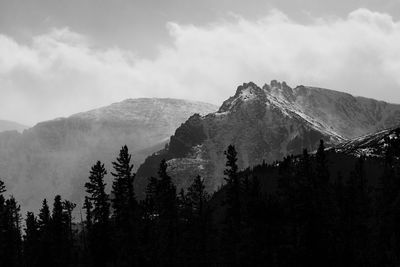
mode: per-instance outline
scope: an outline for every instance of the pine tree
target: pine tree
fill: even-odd
[[[74,209],[76,208],[76,204],[71,202],[72,201],[64,200],[62,204],[63,208],[63,220],[65,224],[67,232],[67,236],[68,242],[72,245],[73,238],[73,234],[72,225],[73,218],[72,214]]]
[[[141,226],[140,233],[141,247],[143,255],[143,265],[148,266],[152,266],[156,265],[158,261],[158,257],[154,257],[154,255],[157,255],[157,244],[156,240],[158,239],[157,226],[159,219],[159,214],[156,208],[156,202],[158,186],[158,179],[154,177],[149,177],[146,189],[146,194],[145,198],[141,203]]]
[[[21,218],[20,211],[20,207],[13,196],[6,200],[5,205],[6,215],[5,220],[6,218],[6,238],[5,243],[7,244],[6,249],[6,266],[21,266],[22,252],[21,227],[20,226]]]
[[[224,172],[226,184],[225,198],[224,205],[226,206],[225,227],[221,237],[222,252],[221,259],[223,265],[228,265],[232,266],[241,265],[241,258],[239,255],[239,245],[241,233],[241,198],[240,200],[241,192],[241,183],[238,171],[237,158],[237,153],[233,145],[229,145],[227,149],[224,153],[226,156],[226,168]]]
[[[51,221],[51,228],[50,232],[51,240],[51,254],[48,256],[53,259],[52,262],[57,266],[65,266],[67,258],[65,253],[67,248],[66,241],[66,228],[63,219],[63,210],[61,196],[57,195],[54,200]]]
[[[38,252],[39,236],[39,226],[37,220],[35,216],[32,212],[27,212],[25,223],[26,227],[25,229],[24,242],[24,261],[26,266],[29,267],[39,267],[38,262],[38,256],[39,250]]]
[[[49,257],[51,250],[51,235],[50,226],[51,220],[50,209],[45,198],[42,203],[42,206],[39,212],[38,219],[39,238],[38,251],[39,251],[38,258],[38,265],[46,267],[49,266],[53,266],[52,258]]]
[[[160,167],[158,172],[159,178],[157,185],[157,194],[155,198],[155,204],[159,217],[158,222],[159,246],[159,259],[161,263],[167,266],[173,266],[176,258],[177,224],[177,205],[176,188],[167,172],[167,164],[165,160],[161,160]]]
[[[82,233],[83,235],[84,257],[84,261],[85,263],[90,265],[92,259],[91,254],[91,245],[92,247],[91,241],[91,237],[93,236],[92,232],[93,226],[93,216],[92,214],[93,206],[88,196],[85,196],[84,204],[83,207],[85,211],[86,215],[86,219],[84,224],[84,228]]]
[[[104,182],[104,176],[108,173],[105,169],[103,164],[99,161],[92,167],[90,172],[89,181],[85,185],[86,191],[89,195],[89,199],[93,204],[93,222],[99,224],[104,225],[108,224],[110,211],[109,196],[105,191],[106,184]]]
[[[240,212],[241,210],[240,203],[241,181],[238,172],[237,157],[237,153],[233,145],[229,145],[227,150],[223,153],[226,155],[227,162],[226,160],[226,169],[224,170],[225,180],[227,183],[226,187],[227,189],[226,196],[226,200],[228,219],[234,228],[238,228],[240,224]]]
[[[189,209],[190,207],[189,226],[188,231],[190,234],[188,240],[182,244],[188,247],[187,253],[190,257],[188,265],[195,266],[202,266],[206,265],[208,261],[207,248],[207,243],[209,236],[209,212],[208,201],[210,197],[205,188],[204,181],[199,174],[193,181],[189,188],[186,197],[186,202]]]
[[[137,243],[137,234],[136,236],[137,226],[136,215],[137,203],[135,198],[133,185],[135,174],[133,171],[133,166],[131,163],[131,156],[129,153],[128,148],[126,145],[121,148],[118,158],[112,163],[115,171],[111,173],[114,177],[112,188],[113,200],[112,198],[113,213],[113,217],[115,225],[115,242],[119,244],[120,248],[117,252],[117,260],[120,265],[126,264],[131,266],[137,257]]]
[[[39,222],[39,228],[41,232],[43,232],[48,231],[48,230],[50,223],[50,218],[51,220],[49,207],[45,198],[42,203],[42,207],[40,210],[39,215],[39,219],[38,224]]]
[[[209,198],[209,194],[206,192],[204,182],[201,176],[199,174],[194,180],[190,187],[188,189],[187,198],[188,196],[193,211],[193,215],[197,218],[201,218],[203,215],[205,211],[206,202],[207,202]]]
[[[85,197],[83,208],[85,209],[86,214],[86,218],[85,223],[86,221],[86,227],[89,232],[93,223],[93,218],[92,211],[93,207],[92,203],[89,198],[90,197],[86,196]]]
[[[92,257],[90,262],[95,266],[107,266],[108,263],[112,254],[110,244],[110,232],[109,219],[110,211],[109,196],[105,191],[106,185],[104,181],[104,177],[107,173],[103,164],[98,160],[97,163],[91,168],[89,180],[85,185],[86,191],[89,195],[88,199],[92,202],[93,207],[92,214],[93,223],[89,238],[90,240],[89,245]]]
[[[72,212],[76,205],[68,200],[62,201],[61,196],[57,195],[54,200],[51,221],[51,233],[52,249],[51,256],[55,265],[60,266],[68,266],[71,260],[72,247],[73,243],[72,222]]]
[[[144,208],[145,217],[149,219],[153,218],[158,215],[155,204],[156,199],[158,192],[158,179],[154,177],[151,177],[148,179],[148,183],[146,187],[146,196],[143,204]]]
[[[128,227],[123,223],[131,223],[133,216],[134,210],[136,205],[136,201],[134,193],[133,184],[135,175],[132,170],[133,170],[133,165],[129,162],[131,162],[131,156],[129,153],[128,148],[125,144],[122,148],[116,161],[112,163],[115,171],[111,173],[115,178],[112,186],[113,190],[112,193],[115,197],[112,199],[113,209],[113,216],[115,220],[118,227]]]

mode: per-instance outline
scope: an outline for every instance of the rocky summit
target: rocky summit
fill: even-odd
[[[195,114],[179,127],[171,137],[168,146],[147,158],[140,167],[137,174],[137,192],[142,193],[147,182],[147,177],[156,175],[157,165],[164,157],[168,162],[168,168],[170,175],[174,178],[178,188],[188,186],[197,173],[203,176],[208,190],[214,192],[223,182],[223,171],[225,163],[224,151],[229,144],[234,144],[238,152],[238,163],[241,168],[255,165],[265,161],[270,162],[281,159],[288,154],[299,154],[305,148],[313,151],[321,138],[328,144],[335,145],[360,136],[387,128],[393,127],[400,124],[400,106],[362,97],[356,97],[349,94],[331,90],[300,85],[294,88],[274,80],[270,83],[260,87],[253,83],[245,83],[237,88],[236,93],[222,104],[218,111],[205,115]]]

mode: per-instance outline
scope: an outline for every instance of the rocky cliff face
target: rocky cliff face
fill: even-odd
[[[180,124],[184,122],[194,113],[206,114],[217,110],[216,106],[205,103],[173,99],[130,99],[106,107],[50,121],[42,122],[20,134],[16,132],[8,132],[0,133],[0,176],[5,182],[11,193],[20,201],[23,208],[36,209],[44,197],[59,194],[80,204],[90,167],[98,160],[102,160],[110,171],[112,162],[118,154],[119,150],[124,144],[128,145],[133,156],[135,167],[142,163],[146,156],[163,148],[170,136]],[[108,187],[112,184],[108,176]]]
[[[146,182],[145,177],[156,175],[157,165],[163,157],[168,160],[170,174],[176,181],[178,187],[186,187],[197,173],[204,176],[208,190],[212,191],[217,189],[223,182],[223,171],[225,162],[224,151],[229,144],[234,144],[239,154],[239,166],[243,168],[261,163],[264,160],[269,162],[282,159],[286,154],[300,154],[303,148],[314,149],[321,138],[329,144],[337,144],[357,136],[400,124],[400,105],[389,104],[384,102],[350,95],[345,93],[319,88],[300,86],[293,88],[284,83],[273,81],[261,88],[253,83],[246,83],[238,87],[235,94],[223,103],[218,111],[204,116],[195,115],[188,119],[175,133],[170,139],[169,146],[147,158],[138,171],[137,186],[138,192],[142,192]]]

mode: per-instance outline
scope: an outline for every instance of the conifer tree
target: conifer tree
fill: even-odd
[[[116,253],[117,261],[121,264],[132,265],[137,257],[137,233],[136,235],[138,225],[136,220],[137,210],[137,204],[134,192],[133,184],[135,175],[133,172],[133,164],[131,164],[131,157],[128,148],[125,144],[121,149],[115,162],[111,162],[115,171],[111,173],[114,178],[112,189],[112,196],[113,218],[115,225],[114,241],[120,245],[120,249]]]
[[[21,241],[20,222],[21,218],[19,213],[20,207],[12,195],[9,199],[5,199],[3,195],[1,194],[5,192],[5,190],[4,186],[0,195],[0,266],[18,266],[22,263],[21,258],[22,246]]]
[[[24,261],[26,266],[29,267],[39,267],[38,262],[38,256],[39,250],[38,252],[39,236],[39,226],[37,220],[35,216],[32,212],[27,212],[25,223],[24,248]]]
[[[38,222],[39,226],[39,230],[42,232],[48,231],[48,230],[50,223],[50,218],[51,220],[49,207],[45,198],[42,203],[42,206],[39,213],[39,220]]]
[[[20,224],[21,220],[20,211],[20,207],[13,196],[5,201],[5,213],[3,218],[3,230],[5,234],[3,242],[7,245],[2,249],[5,249],[4,254],[4,266],[9,266],[11,267],[16,266],[20,266],[22,263],[22,248],[21,231]]]
[[[241,181],[238,172],[237,157],[237,153],[233,145],[229,145],[227,149],[224,153],[227,159],[226,164],[226,169],[224,170],[225,180],[227,182],[226,189],[227,190],[226,195],[227,215],[227,219],[231,222],[232,226],[238,228],[240,223],[240,212],[241,210],[240,203]]]
[[[107,173],[103,164],[98,160],[95,165],[91,168],[89,180],[85,185],[86,191],[89,195],[88,199],[92,202],[93,208],[92,213],[93,225],[89,238],[90,240],[89,245],[92,258],[90,262],[95,266],[107,266],[110,260],[112,253],[110,245],[110,230],[109,221],[110,209],[109,196],[105,191],[106,185],[104,181],[104,177]]]
[[[113,212],[113,216],[116,222],[118,228],[122,227],[123,228],[132,227],[133,215],[135,211],[136,201],[134,193],[133,184],[135,175],[132,170],[133,170],[133,164],[131,164],[131,156],[129,153],[128,148],[125,144],[121,149],[118,157],[115,162],[112,163],[115,171],[111,173],[115,177],[113,182],[112,189],[112,193],[114,196],[112,200]]]
[[[68,200],[64,200],[62,204],[63,210],[63,219],[65,223],[67,231],[68,240],[71,242],[72,242],[73,233],[72,226],[73,217],[72,215],[73,211],[76,207],[76,204]]]
[[[50,226],[51,220],[50,209],[45,198],[42,203],[42,206],[39,212],[38,219],[39,238],[38,251],[39,251],[38,258],[38,265],[41,266],[49,267],[53,265],[52,258],[49,257],[51,252],[51,235]]]
[[[208,205],[209,195],[205,189],[204,181],[200,175],[197,175],[188,189],[187,197],[186,195],[188,205],[191,209],[190,216],[190,223],[189,227],[190,239],[183,244],[190,244],[192,245],[187,247],[192,249],[186,252],[191,258],[188,265],[197,266],[202,266],[206,265],[208,261],[207,248],[207,243],[209,236],[209,209]]]
[[[158,179],[154,177],[151,177],[148,179],[148,183],[146,187],[146,196],[144,202],[143,200],[143,205],[145,217],[146,218],[150,219],[154,217],[158,211],[156,209],[155,203],[157,195],[158,189]]]
[[[89,181],[85,185],[86,191],[89,195],[89,199],[93,204],[93,212],[92,210],[93,218],[93,222],[99,224],[104,225],[108,224],[110,211],[109,208],[110,207],[109,200],[109,195],[105,191],[106,185],[104,181],[104,176],[108,173],[105,169],[103,164],[98,160],[97,163],[92,167],[90,172]]]
[[[159,218],[159,214],[156,208],[156,202],[158,186],[158,179],[154,177],[150,177],[148,180],[148,183],[146,187],[146,194],[145,198],[141,203],[141,218],[142,218],[140,231],[141,249],[143,252],[143,257],[144,265],[149,266],[153,266],[157,264],[158,258],[150,256],[156,254],[157,252],[156,240],[158,239],[157,226]]]
[[[176,257],[177,226],[177,205],[176,188],[167,172],[167,164],[165,160],[161,160],[160,167],[158,172],[159,178],[157,185],[157,194],[155,199],[156,207],[159,217],[158,221],[159,245],[159,259],[161,263],[170,266],[174,265]]]
[[[83,208],[85,209],[86,217],[86,221],[85,219],[86,225],[86,227],[89,232],[90,230],[93,222],[92,211],[93,207],[92,203],[89,198],[90,197],[86,196],[85,197]]]
[[[57,266],[64,266],[67,264],[66,249],[67,251],[66,230],[66,226],[63,219],[63,209],[61,197],[60,195],[57,195],[54,200],[51,221],[51,230],[50,234],[51,238],[51,254],[48,256],[53,258],[52,262]]]
[[[84,204],[83,207],[85,211],[86,216],[85,220],[84,227],[82,234],[83,234],[84,260],[87,264],[91,263],[91,241],[91,237],[93,236],[92,232],[93,226],[93,216],[92,214],[93,206],[88,196],[85,196]]]
[[[226,184],[225,199],[223,204],[226,206],[225,227],[221,236],[222,253],[221,258],[223,265],[228,265],[232,266],[241,265],[239,253],[239,242],[241,234],[241,201],[240,197],[241,193],[241,183],[238,171],[237,158],[237,153],[233,145],[229,145],[227,149],[224,153],[226,157],[226,168],[224,172]]]
[[[209,198],[209,194],[206,192],[204,182],[201,176],[197,175],[190,187],[189,186],[187,196],[188,198],[193,211],[193,215],[197,218],[201,218],[203,215],[205,210],[206,202],[207,202]]]

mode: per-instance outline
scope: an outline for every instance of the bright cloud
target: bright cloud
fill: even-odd
[[[400,22],[393,19],[390,15],[359,8],[344,18],[316,18],[307,24],[296,23],[279,11],[273,11],[260,20],[250,20],[237,16],[230,20],[219,21],[206,26],[184,25],[169,23],[167,28],[174,41],[170,46],[161,47],[156,59],[141,58],[129,51],[116,48],[98,48],[92,40],[68,29],[55,29],[46,34],[34,37],[29,45],[20,44],[8,36],[0,35],[0,118],[11,119],[26,123],[31,123],[104,105],[130,97],[172,97],[199,100],[220,104],[224,99],[233,94],[236,86],[242,82],[253,81],[261,85],[272,79],[284,80],[294,86],[300,84],[326,87],[351,93],[400,103]]]

